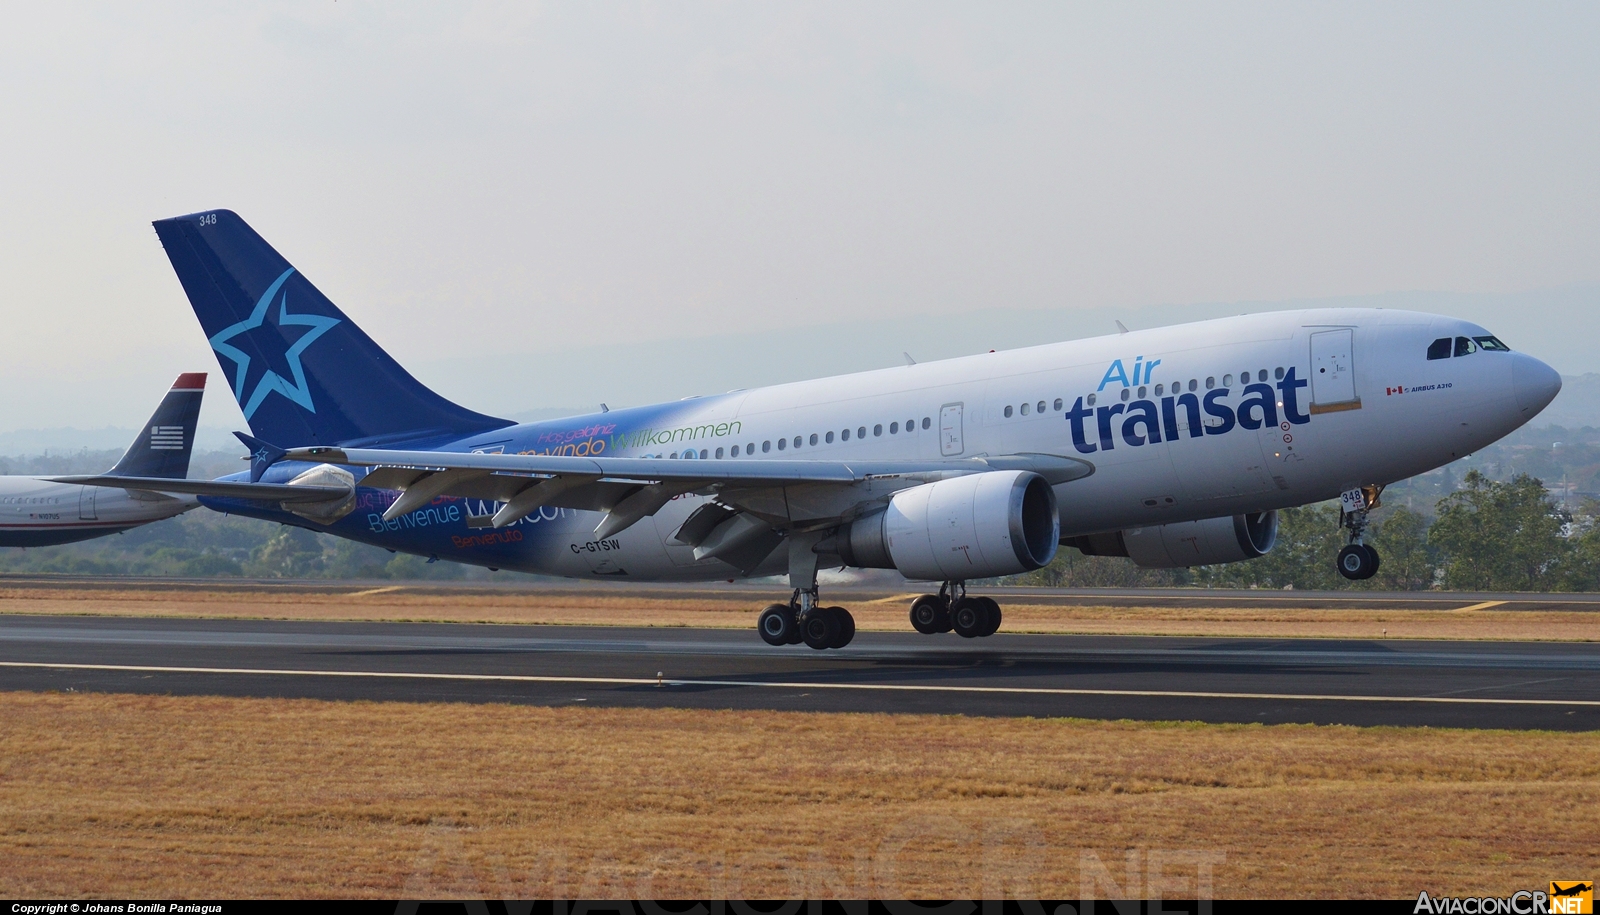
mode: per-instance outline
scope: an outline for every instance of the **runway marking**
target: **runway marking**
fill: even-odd
[[[1458,608],[1451,612],[1461,613],[1482,610],[1502,605],[1508,601],[1485,601],[1485,602]]]
[[[819,682],[591,677],[288,669],[254,669],[31,662],[0,662],[0,667],[124,672],[363,678],[382,679],[419,679],[476,682],[564,683],[582,685],[706,686],[781,689],[832,690],[1123,697],[1239,699],[1294,701],[1327,701],[1491,705],[1600,707],[1600,700],[1515,699],[1409,696],[1336,695],[1068,688],[832,683]]]

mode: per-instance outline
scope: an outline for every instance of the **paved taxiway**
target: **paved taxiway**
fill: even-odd
[[[752,631],[691,629],[0,616],[0,689],[107,691],[354,699],[838,711],[866,711],[1256,722],[1293,722],[1569,729],[1600,729],[1600,645],[1581,643],[1362,641],[1093,636],[1005,635],[980,640],[865,631],[844,651],[767,647]]]

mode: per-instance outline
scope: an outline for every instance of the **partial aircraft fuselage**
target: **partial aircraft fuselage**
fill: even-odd
[[[1406,310],[1330,309],[1250,315],[846,375],[504,428],[426,446],[433,451],[650,458],[669,461],[930,460],[1025,454],[1062,455],[1092,464],[1092,474],[1055,486],[1062,538],[1277,509],[1330,499],[1354,488],[1397,481],[1447,464],[1501,438],[1535,416],[1560,390],[1560,378],[1550,367],[1528,355],[1512,352],[1480,325]],[[499,503],[447,496],[395,518],[383,518],[397,492],[358,486],[354,510],[331,526],[305,525],[383,547],[477,565],[572,577],[613,576],[653,580],[709,580],[781,573],[788,562],[782,549],[756,568],[741,571],[717,559],[698,559],[671,535],[708,496],[682,494],[653,516],[609,537],[594,536],[603,513],[547,506],[504,528],[488,525]],[[788,486],[776,511],[797,522],[838,512],[838,486]],[[221,511],[304,525],[293,514],[254,502],[203,496],[202,503]],[[262,482],[288,482],[312,465],[289,461],[272,467]]]

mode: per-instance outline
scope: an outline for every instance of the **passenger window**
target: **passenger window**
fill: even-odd
[[[1188,391],[1193,392],[1197,390],[1198,384],[1197,380],[1191,379],[1188,384]]]
[[[797,448],[801,447],[802,441],[800,435],[793,438],[793,446]],[[816,440],[814,434],[811,438],[811,442],[814,446]]]
[[[1097,396],[1095,393],[1092,393],[1087,396],[1086,402],[1088,406],[1093,406],[1096,404]]]
[[[1284,377],[1285,373],[1284,368],[1280,366],[1274,370],[1274,375],[1275,379],[1280,380]]]
[[[921,428],[924,430],[928,430],[931,425],[931,417],[924,417],[921,422]]]
[[[748,443],[745,448],[745,453],[748,455],[753,455],[755,451],[755,443]]]
[[[768,453],[771,449],[771,441],[764,441],[762,444],[761,449],[763,453]]]
[[[1037,412],[1041,414],[1046,411],[1046,405],[1044,401],[1037,402],[1036,408]]]
[[[1163,395],[1164,387],[1162,384],[1157,384],[1155,387],[1155,396],[1159,397]]]
[[[1233,376],[1230,374],[1224,376],[1222,381],[1223,387],[1231,387],[1233,383]]]
[[[1262,383],[1267,382],[1268,378],[1268,370],[1263,369],[1258,372],[1258,376],[1257,380]]]
[[[1008,404],[1003,411],[1003,416],[1006,418],[1010,418],[1013,414],[1013,408]]]
[[[777,443],[778,450],[782,451],[786,449],[788,439],[779,439]]]
[[[908,420],[905,424],[905,430],[909,433],[915,430],[915,420]]]
[[[725,449],[720,447],[715,451],[715,457],[719,459],[723,458]]]
[[[847,441],[850,439],[851,433],[849,429],[845,429],[840,432],[841,437],[841,441]]]
[[[857,434],[857,439],[865,438],[866,434],[866,426],[858,427]]]
[[[1030,410],[1029,404],[1025,403],[1020,406],[1020,410],[1021,414],[1025,416],[1029,414]]]
[[[1509,352],[1510,348],[1493,336],[1481,336],[1472,338],[1482,350],[1491,351]]]
[[[883,435],[883,426],[880,424],[875,424],[873,431],[875,437]]]
[[[1064,407],[1063,399],[1057,397],[1054,402],[1054,409],[1057,411],[1062,411]]]
[[[1127,388],[1122,388],[1120,396],[1121,400],[1125,402],[1129,400],[1131,393],[1131,389]]]
[[[899,430],[899,422],[891,422],[889,430],[891,435],[897,434]]]
[[[1476,351],[1476,345],[1468,338],[1463,336],[1455,338],[1454,356],[1458,357],[1468,355]]]
[[[708,458],[709,454],[709,449],[701,449],[699,455],[699,459],[704,460]]]
[[[1138,396],[1141,400],[1145,398],[1147,394],[1147,389],[1145,386],[1141,386],[1138,390]]]
[[[831,430],[825,434],[825,443],[831,444],[834,440],[834,434]]]
[[[809,444],[815,447],[818,443],[818,435],[814,433],[809,436]],[[826,441],[832,442],[832,435],[833,434],[829,433]]]
[[[1215,387],[1215,381],[1214,376],[1208,376],[1205,382],[1205,387],[1208,391]]]
[[[1452,341],[1450,337],[1436,339],[1430,344],[1427,350],[1427,360],[1436,360],[1450,358],[1452,350]]]

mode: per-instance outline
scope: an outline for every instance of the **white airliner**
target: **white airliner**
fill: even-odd
[[[60,544],[95,538],[177,515],[200,505],[192,496],[178,496],[147,488],[110,488],[58,482],[44,476],[0,475],[0,547],[35,547]],[[104,478],[136,477],[155,479],[184,478],[187,474],[206,377],[205,373],[182,373],[116,466]]]
[[[157,231],[253,430],[250,478],[181,484],[212,508],[290,523],[398,550],[479,565],[575,577],[614,576],[650,580],[707,580],[788,573],[792,596],[762,612],[757,627],[768,643],[842,648],[855,632],[849,612],[819,605],[818,568],[889,568],[941,587],[911,604],[911,624],[922,633],[992,634],[1002,618],[994,600],[966,592],[966,582],[1040,569],[1063,544],[1156,568],[1248,560],[1272,549],[1277,509],[1341,497],[1350,542],[1337,559],[1346,578],[1370,577],[1380,558],[1363,540],[1367,516],[1385,485],[1449,463],[1510,433],[1544,408],[1561,388],[1558,373],[1465,320],[1404,311],[1333,309],[1252,315],[906,366],[531,424],[515,424],[452,404],[418,383],[235,214],[220,209],[157,222]]]

